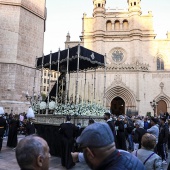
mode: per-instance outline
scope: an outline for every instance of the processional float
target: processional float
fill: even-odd
[[[41,93],[42,91],[43,69],[49,69],[49,91],[46,100],[44,101],[37,102],[33,108],[36,113],[42,113],[46,110],[46,114],[50,113],[57,114],[64,114],[93,116],[98,116],[103,115],[104,111],[106,111],[106,101],[105,97],[106,83],[106,69],[105,56],[97,53],[91,50],[85,48],[79,45],[74,47],[66,49],[62,51],[58,50],[58,52],[48,54],[48,55],[37,58],[36,63],[36,69],[41,69]],[[104,80],[103,89],[101,89],[103,95],[100,103],[95,101],[96,95],[96,70],[102,68],[104,75]],[[89,71],[94,71],[93,81],[92,79],[93,85],[93,91],[90,95],[90,86],[86,76]],[[58,71],[59,75],[55,84],[52,89],[50,83],[52,70]],[[79,82],[79,75],[84,73],[84,81]],[[75,82],[70,78],[72,73],[76,78]],[[80,89],[81,87],[81,93]]]

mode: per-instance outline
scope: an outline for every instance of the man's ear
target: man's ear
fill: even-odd
[[[87,157],[90,159],[94,159],[94,155],[92,151],[91,152],[90,148],[87,147],[86,150]]]
[[[42,155],[39,155],[37,158],[37,163],[38,167],[42,167],[44,159]]]

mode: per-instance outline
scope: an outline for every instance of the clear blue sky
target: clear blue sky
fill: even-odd
[[[93,0],[46,0],[47,13],[46,30],[44,40],[44,54],[49,54],[51,49],[53,53],[54,52],[58,51],[59,47],[62,51],[64,48],[64,41],[65,43],[67,33],[69,32],[71,37],[71,41],[79,41],[79,36],[81,35],[82,25],[82,17],[84,12],[88,15],[86,16],[92,16],[93,10]],[[141,0],[141,5],[143,13],[145,15],[148,11],[152,11],[154,18],[154,27],[155,33],[159,34],[158,35],[157,38],[164,38],[166,37],[166,33],[169,29],[170,32],[170,0]],[[113,8],[117,8],[115,7],[126,9],[128,8],[127,1],[128,0],[106,0],[106,8],[108,7]]]

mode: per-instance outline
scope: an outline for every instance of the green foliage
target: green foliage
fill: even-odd
[[[46,97],[47,97],[45,93],[41,93],[42,99],[42,101],[45,101]]]

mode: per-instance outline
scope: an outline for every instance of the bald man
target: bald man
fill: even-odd
[[[42,138],[34,135],[30,135],[20,140],[16,148],[16,158],[21,170],[48,170],[49,168],[49,148],[47,142]]]

